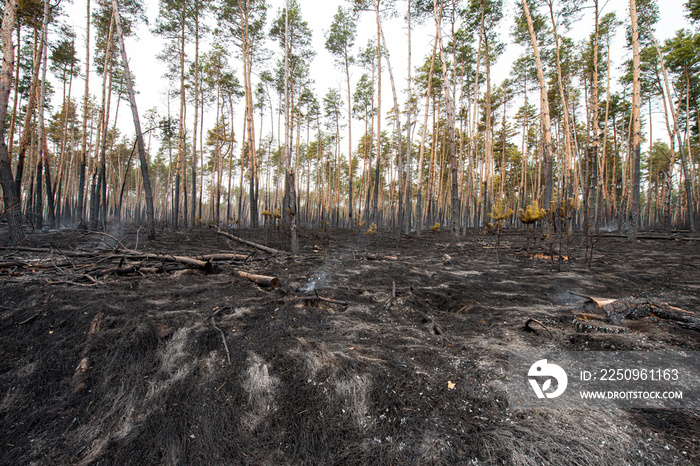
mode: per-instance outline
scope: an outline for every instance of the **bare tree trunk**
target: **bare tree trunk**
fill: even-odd
[[[299,248],[296,213],[297,215],[297,202],[296,195],[295,174],[293,165],[291,145],[291,134],[292,128],[290,120],[291,105],[290,104],[290,64],[291,46],[289,30],[289,0],[286,1],[285,22],[285,55],[284,59],[285,75],[284,85],[285,91],[285,190],[285,216],[289,233],[290,249],[293,255],[299,254]]]
[[[194,79],[194,117],[192,151],[191,170],[192,178],[191,201],[191,218],[188,225],[192,228],[195,224],[197,200],[197,135],[198,125],[199,103],[199,0],[195,0],[194,10],[195,14],[195,44]]]
[[[379,183],[380,179],[380,175],[381,135],[381,121],[382,117],[381,110],[381,26],[379,6],[380,0],[374,0],[377,31],[377,87],[378,91],[377,106],[377,151],[375,169],[375,178],[373,202],[373,213],[372,217],[376,222],[379,221],[378,214]]]
[[[453,105],[447,70],[447,63],[442,42],[442,36],[441,29],[443,8],[441,3],[439,10],[437,4],[437,0],[433,0],[433,9],[436,28],[436,40],[439,47],[442,65],[443,82],[446,104],[449,152],[451,179],[451,230],[453,239],[457,238],[459,230],[459,222],[458,171],[455,138],[455,118]]]
[[[44,116],[44,106],[46,87],[48,44],[47,39],[49,15],[49,5],[47,1],[44,4],[44,11],[42,31],[43,38],[42,42],[43,46],[42,73],[42,81],[40,89],[39,106],[39,134],[38,138],[39,142],[39,158],[43,161],[45,188],[46,190],[49,228],[55,228],[55,215],[53,191],[51,187],[51,176],[49,159],[47,151]]]
[[[406,125],[406,182],[404,190],[405,194],[405,200],[404,233],[409,235],[411,226],[412,208],[411,202],[412,196],[411,159],[411,151],[412,147],[411,136],[411,128],[412,124],[411,119],[412,106],[411,83],[411,1],[408,0],[407,18],[408,32],[408,41],[407,45],[408,49],[407,70],[407,82],[408,86],[407,90]]]
[[[548,4],[555,42],[555,53],[557,69],[557,80],[562,108],[563,122],[565,158],[564,163],[564,178],[562,188],[562,192],[567,193],[564,197],[571,194],[572,172],[572,146],[571,125],[567,100],[564,89],[561,66],[560,49],[560,42],[553,10],[553,2],[549,1]],[[597,96],[597,21],[596,20],[596,40],[594,50],[594,80],[596,88],[593,95]],[[597,8],[597,0],[596,2],[596,10]]]
[[[87,0],[86,40],[85,77],[85,84],[83,100],[82,138],[81,141],[81,157],[79,173],[78,202],[78,219],[77,224],[79,228],[85,227],[85,221],[84,217],[85,209],[85,188],[87,165],[87,127],[88,111],[90,64],[90,31],[91,17],[90,0]]]
[[[640,203],[640,162],[641,140],[641,121],[640,116],[641,108],[641,90],[640,71],[641,67],[639,41],[639,35],[636,6],[636,0],[629,0],[630,6],[630,15],[632,35],[633,57],[633,81],[632,114],[633,123],[632,134],[632,165],[631,169],[632,187],[632,198],[629,239],[633,241],[637,239],[639,225]]]
[[[416,218],[417,225],[416,230],[419,235],[423,228],[423,206],[422,196],[423,174],[423,166],[427,128],[429,110],[432,91],[432,77],[434,69],[437,47],[437,33],[434,42],[431,58],[431,63],[428,78],[428,84],[426,92],[426,96],[424,112],[424,116],[419,153],[418,171],[417,192],[416,205],[417,209]]]
[[[545,77],[537,39],[534,29],[532,17],[526,0],[520,0],[526,17],[535,59],[540,87],[540,112],[544,140],[543,161],[546,179],[544,198],[545,207],[548,207],[552,199],[553,181],[553,149],[549,103],[547,92],[547,83]]]
[[[380,34],[389,73],[393,99],[394,103],[394,115],[396,123],[396,127],[397,147],[399,180],[398,183],[399,191],[398,195],[399,201],[399,218],[402,214],[402,204],[403,202],[401,189],[403,177],[401,146],[401,137],[402,133],[400,120],[399,107],[395,84],[392,67],[391,67],[389,54],[382,27],[381,26],[381,22],[378,23]],[[400,234],[401,229],[400,217],[397,230]],[[375,0],[378,9],[379,0]]]
[[[146,199],[147,221],[147,233],[149,239],[155,239],[155,230],[153,200],[144,143],[131,75],[128,63],[128,59],[126,51],[120,24],[117,0],[112,0],[113,7],[118,39],[121,50],[122,59],[131,109],[136,133],[141,169]]]
[[[254,228],[258,228],[258,177],[255,144],[253,95],[251,75],[252,75],[253,53],[251,49],[249,27],[249,12],[250,14],[249,0],[245,0],[245,2],[240,2],[241,16],[244,20],[242,23],[243,30],[242,45],[242,56],[244,68],[244,89],[246,105],[246,114],[245,112],[247,132],[243,134],[247,141],[247,145],[249,158],[250,174],[249,196],[250,202],[250,225]]]
[[[598,160],[599,120],[598,102],[599,98],[598,68],[599,46],[599,9],[598,0],[594,0],[594,22],[595,34],[593,52],[593,77],[591,107],[592,105],[593,119],[592,162],[594,175],[590,181],[590,194],[588,204],[588,220],[594,222],[597,228],[598,210],[598,198],[601,194],[596,190],[601,173],[600,173]]]
[[[0,180],[3,189],[4,215],[8,221],[9,233],[11,245],[18,244],[24,240],[25,236],[21,226],[21,217],[19,199],[16,195],[7,145],[5,139],[5,132],[4,125],[0,125]],[[0,36],[2,40],[3,60],[0,72],[0,121],[5,122],[9,97],[12,86],[12,74],[14,63],[14,50],[12,40],[12,34],[15,24],[17,5],[17,0],[6,0],[4,8],[2,25],[0,29]]]
[[[185,80],[185,33],[186,13],[185,15],[186,4],[183,2],[180,37],[180,48],[179,52],[180,64],[180,101],[179,114],[178,137],[178,151],[176,164],[175,191],[175,198],[173,204],[173,229],[178,230],[180,221],[180,209],[181,197],[183,208],[182,212],[185,226],[187,223],[187,211],[186,182],[187,180],[185,168],[185,133],[184,129],[185,125],[186,101]]]
[[[105,172],[103,169],[105,160],[106,144],[108,133],[108,126],[111,98],[111,79],[112,71],[111,48],[114,25],[114,16],[111,16],[110,23],[106,46],[103,69],[102,96],[102,107],[100,113],[98,132],[98,141],[100,132],[102,136],[101,142],[96,145],[95,158],[99,162],[94,168],[91,185],[90,218],[89,224],[91,229],[95,229],[98,223],[99,217],[101,189],[104,182]]]
[[[28,148],[32,131],[31,121],[33,117],[36,104],[37,92],[37,88],[39,79],[40,65],[42,61],[42,56],[44,48],[43,43],[45,39],[42,33],[40,37],[38,47],[36,47],[36,43],[37,27],[34,28],[35,42],[33,68],[28,100],[26,108],[22,135],[15,174],[15,181],[14,185],[16,198],[21,200],[21,187],[27,148]]]

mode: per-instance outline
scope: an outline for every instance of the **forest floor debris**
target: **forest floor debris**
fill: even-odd
[[[33,233],[22,247],[0,249],[0,460],[1,464],[697,464],[700,460],[700,413],[690,410],[514,410],[509,407],[504,382],[508,353],[546,348],[573,351],[608,350],[700,351],[700,333],[658,316],[659,306],[676,314],[700,312],[700,254],[695,241],[642,240],[631,243],[622,238],[601,236],[590,270],[574,260],[565,272],[554,272],[551,257],[541,261],[528,255],[525,235],[503,231],[499,267],[493,240],[474,233],[452,242],[448,232],[400,237],[380,230],[373,235],[343,231],[301,230],[301,256],[269,255],[237,239],[260,243],[261,232],[233,229],[235,240],[208,229],[160,231],[157,240],[137,242],[136,227],[123,226],[108,232],[112,238],[67,230]],[[649,313],[616,313],[614,321],[598,309],[586,309],[586,296],[604,296],[627,304]],[[280,232],[270,231],[266,246],[280,252],[286,248]],[[250,281],[249,274],[279,279],[279,288]],[[214,265],[208,269],[176,260],[179,256]],[[7,244],[7,232],[0,226],[0,244]],[[576,328],[571,315],[591,328]],[[602,330],[605,326],[625,328],[619,333]]]

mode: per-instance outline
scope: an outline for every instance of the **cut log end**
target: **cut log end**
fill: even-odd
[[[281,285],[281,281],[276,277],[260,275],[250,273],[242,271],[238,271],[237,273],[239,277],[246,278],[261,286],[270,287],[274,289],[279,287]]]

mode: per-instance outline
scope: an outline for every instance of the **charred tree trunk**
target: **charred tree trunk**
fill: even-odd
[[[84,227],[85,197],[85,188],[87,164],[87,126],[88,108],[90,65],[90,26],[91,22],[90,5],[90,0],[87,0],[86,50],[85,90],[84,88],[83,105],[82,136],[81,143],[81,158],[79,172],[78,203],[78,227]]]
[[[540,87],[540,111],[544,140],[543,162],[546,178],[545,183],[544,204],[547,208],[552,200],[553,180],[553,147],[547,85],[537,39],[534,29],[532,17],[526,0],[520,0],[526,17],[536,63],[537,71]]]
[[[19,199],[16,194],[7,144],[5,140],[5,132],[4,125],[0,125],[0,180],[3,189],[4,215],[8,221],[10,240],[11,244],[18,244],[24,240],[25,236],[21,226],[21,217]],[[9,97],[12,86],[12,74],[14,63],[14,50],[12,42],[12,34],[15,24],[17,5],[17,0],[6,0],[4,7],[2,25],[0,29],[0,36],[2,40],[3,60],[0,72],[0,122],[5,122]]]
[[[632,34],[633,58],[633,81],[632,114],[633,123],[632,134],[632,164],[631,168],[632,172],[631,176],[632,182],[632,196],[629,240],[636,240],[638,234],[639,224],[640,202],[640,162],[641,140],[641,83],[640,79],[641,69],[638,23],[637,19],[636,0],[630,0],[630,15]]]
[[[153,200],[143,138],[131,75],[128,63],[128,59],[126,51],[120,24],[117,0],[112,0],[113,7],[118,39],[120,46],[126,81],[130,104],[136,133],[140,162],[141,170],[146,198],[147,224],[147,233],[149,239],[155,239],[155,230]]]

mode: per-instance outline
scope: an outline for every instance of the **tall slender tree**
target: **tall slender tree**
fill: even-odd
[[[132,80],[124,39],[117,0],[111,0],[115,22],[117,36],[119,43],[126,82],[135,130],[139,155],[142,176],[146,200],[147,224],[147,234],[149,239],[155,239],[156,235],[155,230],[153,199],[143,136]]]
[[[633,53],[633,84],[632,109],[632,198],[629,239],[633,241],[637,239],[639,225],[640,203],[640,165],[641,143],[641,83],[640,76],[641,72],[640,47],[636,0],[629,0],[630,16],[631,38]]]
[[[533,17],[530,10],[529,0],[521,0],[522,9],[527,22],[527,24],[534,55],[540,87],[540,112],[543,135],[543,147],[544,151],[543,156],[543,162],[545,173],[545,181],[544,204],[548,207],[552,199],[553,183],[553,162],[554,148],[552,139],[552,135],[548,89],[542,60],[539,47],[539,43],[534,26]]]
[[[3,190],[4,214],[8,221],[10,240],[11,244],[18,244],[23,241],[25,237],[21,224],[21,216],[19,202],[14,185],[8,148],[5,137],[5,124],[0,126],[0,180]],[[16,23],[17,0],[6,0],[4,7],[2,23],[0,30],[0,37],[2,41],[3,61],[0,71],[0,122],[4,122],[6,117],[9,98],[12,87],[12,75],[14,64],[14,49],[12,41],[12,34]]]
[[[352,98],[350,74],[350,65],[355,62],[350,50],[354,47],[357,17],[349,11],[339,6],[327,35],[325,46],[336,58],[336,64],[344,68],[346,77],[348,114],[348,157],[349,171],[348,194],[348,219],[352,225],[354,200],[353,199],[353,171],[352,130]]]
[[[222,6],[219,10],[219,20],[227,26],[231,35],[240,47],[243,66],[243,85],[245,97],[245,123],[246,131],[245,138],[250,170],[250,182],[249,189],[251,226],[258,227],[258,198],[259,186],[255,135],[253,94],[254,90],[252,82],[253,66],[257,62],[256,57],[264,38],[267,7],[264,0],[224,0]]]

